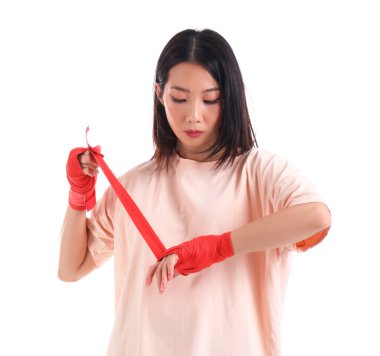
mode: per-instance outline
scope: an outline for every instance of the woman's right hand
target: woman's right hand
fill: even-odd
[[[69,201],[69,205],[76,210],[86,210],[88,211],[92,209],[96,202],[96,198],[95,187],[98,170],[98,166],[93,155],[89,149],[80,147],[71,150],[67,161],[66,170],[67,178],[70,184]],[[100,147],[97,146],[99,151],[100,153]]]

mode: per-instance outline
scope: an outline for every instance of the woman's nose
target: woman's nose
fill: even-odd
[[[190,107],[189,114],[188,112],[188,117],[187,121],[190,122],[200,122],[202,117],[201,106],[199,103],[195,102]]]

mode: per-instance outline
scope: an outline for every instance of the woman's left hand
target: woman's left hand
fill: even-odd
[[[160,295],[165,291],[167,283],[180,274],[173,268],[177,262],[179,257],[175,254],[170,254],[162,259],[161,261],[158,261],[150,267],[146,279],[146,285],[149,286],[154,278],[154,274],[156,274],[157,283]]]

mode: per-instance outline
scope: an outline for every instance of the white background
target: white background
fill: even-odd
[[[193,1],[122,2],[118,1],[12,1],[0,2],[0,107],[1,201],[0,248],[1,300],[0,307],[0,355],[104,355],[113,323],[113,259],[77,283],[65,283],[58,280],[57,273],[61,227],[67,204],[68,185],[65,174],[66,159],[70,148],[85,145],[85,127],[90,124],[89,140],[93,145],[101,144],[109,166],[119,175],[153,156],[152,129],[152,104],[154,69],[162,48],[175,33],[187,28],[210,28],[219,32],[229,41],[238,59],[245,81],[251,117],[259,146],[283,155],[312,180],[329,203],[333,221],[328,237],[317,247],[304,254],[295,254],[293,268],[288,288],[283,325],[283,355],[380,355],[378,340],[379,300],[379,197],[379,153],[377,124],[380,118],[380,56],[379,52],[380,14],[375,1],[304,0],[243,2]],[[100,197],[108,184],[101,173],[97,190]]]

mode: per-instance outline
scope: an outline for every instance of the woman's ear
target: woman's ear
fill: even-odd
[[[162,99],[162,94],[159,83],[155,83],[154,85],[154,89],[157,97],[163,106],[164,106],[164,103]]]

